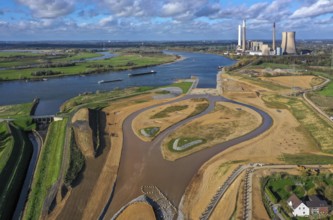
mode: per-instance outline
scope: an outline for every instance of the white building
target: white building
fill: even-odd
[[[294,194],[290,196],[290,197],[287,201],[287,202],[289,206],[293,211],[292,213],[294,217],[298,216],[302,217],[306,216],[309,216],[310,212],[310,209]]]

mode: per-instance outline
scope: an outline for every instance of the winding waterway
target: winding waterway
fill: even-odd
[[[177,79],[190,77],[192,75],[199,77],[199,83],[198,87],[205,88],[216,86],[216,81],[217,67],[221,65],[225,66],[233,64],[235,61],[222,56],[198,53],[180,52],[167,51],[166,53],[181,55],[184,59],[177,62],[157,66],[149,68],[144,68],[126,71],[108,72],[101,74],[82,76],[70,76],[59,78],[48,79],[47,81],[41,81],[27,82],[23,81],[3,82],[0,83],[0,105],[13,104],[31,102],[34,98],[39,97],[41,101],[36,111],[35,115],[44,115],[53,114],[59,111],[60,105],[65,101],[84,92],[94,92],[97,90],[111,90],[115,88],[124,88],[134,86],[158,86],[170,84]],[[128,73],[137,73],[144,72],[152,69],[156,70],[158,74],[150,75],[146,75],[138,77],[128,77]],[[116,79],[123,79],[123,81],[103,84],[97,84],[101,80],[113,80]],[[104,59],[106,54],[103,56],[95,59]]]

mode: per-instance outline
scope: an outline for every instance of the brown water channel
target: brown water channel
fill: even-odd
[[[177,208],[184,192],[191,179],[202,165],[210,158],[219,153],[232,146],[255,137],[267,130],[272,125],[272,119],[268,114],[254,107],[229,100],[222,97],[209,96],[205,95],[189,95],[175,101],[193,98],[206,97],[210,103],[209,107],[203,113],[178,123],[172,126],[163,132],[152,142],[144,142],[135,135],[131,126],[132,121],[137,115],[146,110],[155,106],[143,109],[132,114],[125,120],[123,125],[124,135],[124,141],[121,161],[118,173],[118,176],[115,188],[109,204],[105,207],[106,213],[102,214],[100,219],[110,219],[121,207],[129,202],[133,199],[142,194],[141,190],[141,186],[148,185],[154,185],[158,187]],[[163,159],[160,146],[163,139],[171,132],[184,124],[213,110],[216,101],[226,101],[236,103],[252,109],[259,113],[263,119],[263,123],[256,129],[250,133],[241,137],[237,138],[198,152],[178,160],[172,162]]]

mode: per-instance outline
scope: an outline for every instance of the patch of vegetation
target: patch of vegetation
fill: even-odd
[[[257,77],[251,77],[244,75],[242,75],[242,76],[244,80],[254,84],[262,87],[265,88],[276,91],[284,89],[290,89],[290,87],[288,87],[277,84],[267,81],[261,79]]]
[[[33,103],[31,102],[32,103],[27,103],[11,105],[0,106],[0,118],[17,118],[23,116],[29,116],[33,107]]]
[[[322,155],[310,154],[283,154],[282,158],[281,156],[281,160],[282,160],[289,164],[302,164],[306,165],[319,164],[325,165],[326,164],[333,164],[333,156]]]
[[[155,137],[156,135],[160,130],[160,128],[158,127],[146,127],[148,128],[143,128],[143,130],[144,132],[141,131],[142,129],[139,131],[139,133],[145,136],[150,137]],[[145,134],[147,135],[144,135]]]
[[[65,180],[65,184],[67,185],[71,185],[72,183],[77,177],[83,168],[85,164],[85,160],[83,155],[77,146],[74,136],[74,131],[72,130],[71,140],[70,153],[70,164],[66,173]]]
[[[136,92],[140,93],[149,91],[155,89],[155,87],[151,86],[142,86],[138,88],[137,87]]]
[[[333,97],[333,81],[332,81],[320,91],[319,90],[319,94],[323,95],[324,96],[328,96]]]
[[[44,145],[41,150],[35,174],[32,184],[31,188],[26,205],[26,207],[23,218],[26,219],[39,219],[42,209],[43,203],[47,195],[48,191],[57,180],[59,176],[62,162],[63,150],[66,133],[67,123],[68,119],[65,118],[61,121],[55,121],[50,124],[47,136]]]
[[[159,112],[151,116],[150,119],[154,119],[161,118],[169,117],[169,113],[170,113],[183,110],[188,108],[188,105],[176,105],[174,106],[170,106]]]
[[[333,178],[333,174],[329,173],[314,175],[307,176],[305,175],[299,176],[301,175],[291,175],[284,173],[277,173],[273,175],[266,178],[265,191],[270,190],[271,192],[271,196],[274,197],[276,202],[285,202],[293,193],[302,200],[305,200],[307,196],[312,195],[319,195],[325,198],[329,201],[333,201],[333,193],[332,188]]]
[[[6,123],[8,122],[0,122],[0,174],[7,163],[7,162],[12,152],[14,144],[14,141],[8,124]]]
[[[137,91],[138,88],[129,88],[125,89],[116,89],[110,92],[105,92],[87,93],[81,94],[65,102],[60,108],[62,112],[68,112],[74,108],[75,107],[81,105],[91,105],[92,103],[96,103],[105,101],[109,101],[114,99],[128,97],[132,95],[139,94]]]
[[[204,144],[208,141],[206,139],[195,137],[180,137],[178,144],[178,146],[182,146],[189,143],[196,141],[201,140],[201,142],[196,144],[194,144],[182,150],[177,150],[173,149],[173,145],[176,139],[172,139],[168,144],[168,149],[172,152],[184,152],[189,150],[193,148],[202,144]]]
[[[193,83],[191,82],[178,82],[174,83],[167,87],[179,87],[181,90],[182,88],[183,94],[186,94],[191,87]]]
[[[164,90],[160,90],[158,91],[154,92],[157,94],[170,94],[170,91]]]
[[[9,144],[13,146],[7,146],[6,148],[12,147],[12,151],[6,152],[7,156],[9,156],[0,173],[0,219],[11,219],[16,207],[24,181],[29,164],[33,149],[29,140],[24,132],[14,125],[9,125],[10,134],[6,134],[12,136],[11,140]]]
[[[33,121],[31,117],[22,117],[18,118],[14,121],[12,122],[21,129],[25,131],[29,131],[34,130],[36,129],[36,125]]]
[[[195,110],[187,117],[191,117],[199,114],[206,110],[209,106],[208,100],[206,99],[207,102],[198,104],[196,105]]]

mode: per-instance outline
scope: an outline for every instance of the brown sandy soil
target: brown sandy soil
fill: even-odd
[[[155,220],[156,218],[153,209],[150,205],[146,203],[141,202],[139,203],[135,203],[129,206],[121,213],[117,219],[118,220]]]
[[[237,216],[238,212],[243,210],[242,209],[242,203],[238,204],[238,201],[242,201],[240,197],[243,195],[243,178],[244,174],[243,174],[238,177],[236,181],[232,183],[232,184],[219,202],[213,213],[210,218],[212,220],[220,220],[222,215],[224,220],[225,219],[230,219],[233,215]]]
[[[140,134],[140,130],[144,128],[151,127],[159,127],[159,132],[154,136],[156,136],[167,128],[174,124],[187,118],[191,113],[195,111],[196,105],[204,103],[208,103],[207,100],[198,101],[194,101],[193,99],[183,101],[172,104],[169,104],[150,109],[140,114],[133,120],[132,124],[132,128],[137,136],[144,141],[150,141],[155,137],[146,137]],[[162,111],[169,107],[174,106],[185,106],[185,105],[189,106],[186,109],[178,111],[168,113],[168,117],[151,119],[151,117],[157,113]]]
[[[72,118],[71,122],[74,123],[79,120],[83,120],[85,121],[89,120],[89,110],[87,108],[83,108],[79,110],[74,114],[74,116]]]
[[[288,87],[299,87],[303,89],[310,89],[314,86],[321,84],[324,80],[321,78],[316,76],[306,75],[302,75],[300,76],[287,76],[267,77],[258,77],[261,79],[265,81],[271,82],[275,84],[277,84]]]
[[[219,158],[219,160],[211,160],[204,164],[202,168],[199,171],[193,178],[190,185],[187,188],[185,192],[185,199],[182,204],[183,208],[183,212],[185,219],[198,219],[201,215],[210,202],[211,199],[215,194],[218,189],[227,179],[231,174],[234,169],[238,167],[237,161],[232,161],[226,158],[223,159]]]
[[[228,74],[221,74],[221,76],[223,91],[225,93],[241,93],[239,94],[254,93],[258,90],[265,91],[268,89],[257,85],[252,84],[244,81],[241,81],[241,77],[236,76],[232,76]]]
[[[191,94],[205,94],[218,95],[218,93],[216,89],[208,88],[194,88],[196,89],[192,89],[190,93]]]
[[[205,163],[199,170],[196,176],[192,180],[186,190],[184,201],[183,212],[191,215],[192,219],[197,219],[197,218],[205,208],[215,192],[216,188],[223,184],[223,182],[228,175],[228,173],[217,179],[214,178],[214,172],[222,161],[244,160],[244,163],[252,162],[275,163],[283,163],[279,158],[284,153],[293,154],[311,152],[319,152],[311,137],[308,136],[301,128],[300,124],[288,110],[281,110],[279,113],[276,109],[268,108],[263,102],[260,97],[254,98],[249,98],[246,96],[232,96],[232,98],[238,101],[252,105],[265,111],[273,118],[273,125],[269,130],[255,138],[237,145],[217,155]],[[206,189],[214,188],[213,192],[206,190],[202,190],[203,186]]]
[[[262,193],[260,180],[262,176],[263,175],[259,175],[258,176],[259,172],[266,172],[263,170],[259,170],[261,171],[256,171],[253,175],[252,181],[252,210],[253,208],[252,217],[253,219],[264,220],[268,220],[270,219],[268,214],[267,213],[267,212],[263,203],[262,197]]]
[[[227,102],[218,102],[215,107],[215,111],[192,121],[176,130],[163,140],[162,147],[162,153],[164,158],[168,160],[175,160],[193,153],[202,149],[216,145],[243,135],[253,130],[261,124],[261,116],[252,110],[239,105]],[[207,140],[207,142],[191,149],[180,152],[174,152],[169,150],[169,143],[174,139],[180,138],[182,137],[186,138],[190,137]]]

